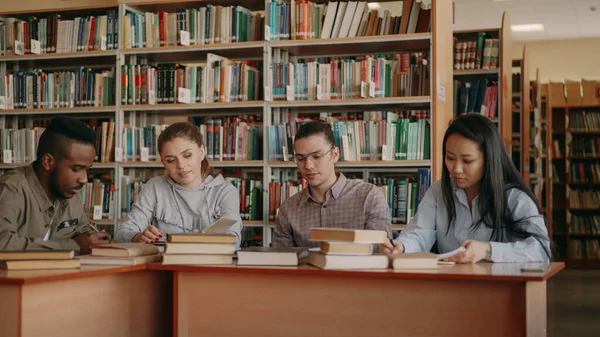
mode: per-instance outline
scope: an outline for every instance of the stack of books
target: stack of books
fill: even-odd
[[[161,255],[158,248],[156,246],[143,243],[115,243],[111,244],[106,244],[90,246],[92,254],[77,256],[82,265],[125,265],[129,266],[145,264],[161,261]]]
[[[233,257],[236,247],[236,238],[234,234],[218,233],[183,233],[179,234],[168,234],[163,257],[163,264],[174,265],[223,265],[232,264]]]
[[[308,256],[308,251],[306,248],[298,247],[283,247],[279,248],[273,247],[248,247],[237,252],[238,260],[237,264],[241,266],[247,265],[250,266],[256,266],[260,265],[265,266],[296,266],[304,262]]]
[[[74,251],[15,251],[11,252],[0,252],[0,268],[7,270],[62,269],[76,269],[80,267],[80,261],[74,258]]]
[[[383,244],[388,238],[387,232],[375,230],[358,230],[334,228],[313,228],[310,232],[310,241],[320,241],[320,251],[316,252],[311,252],[308,259],[308,263],[322,269],[388,269],[389,261],[387,255],[373,254],[373,244]]]

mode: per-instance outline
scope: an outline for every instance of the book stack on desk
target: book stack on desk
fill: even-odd
[[[106,244],[90,246],[91,251],[91,255],[82,255],[77,257],[84,266],[88,264],[95,265],[129,265],[127,266],[140,265],[160,261],[161,257],[158,248],[153,245],[142,243],[115,243],[111,244]]]
[[[385,231],[369,230],[357,230],[334,228],[313,228],[310,233],[310,241],[320,241],[320,252],[311,252],[308,259],[308,263],[322,269],[386,269],[389,264],[389,260],[387,256],[378,254],[373,254],[373,245],[383,243],[389,238]]]
[[[168,234],[163,257],[163,264],[176,265],[223,265],[232,264],[233,256],[237,242],[235,235],[223,233],[182,233],[180,234]]]
[[[15,251],[11,252],[0,252],[0,268],[7,270],[23,270],[46,269],[75,269],[80,267],[80,261],[75,259],[74,258],[74,251]]]
[[[248,247],[237,252],[238,258],[237,265],[248,265],[277,266],[296,266],[304,262],[308,256],[308,251],[306,248],[298,247]]]

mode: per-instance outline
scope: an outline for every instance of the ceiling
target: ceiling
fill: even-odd
[[[454,30],[461,30],[487,28],[500,28],[503,11],[508,12],[511,25],[534,24],[544,24],[544,30],[531,32],[513,32],[513,41],[529,41],[567,39],[600,37],[600,0],[454,0],[455,6],[455,19]],[[382,9],[388,9],[394,15],[401,15],[402,2],[384,2],[379,4]],[[589,7],[595,7],[597,11],[591,11]],[[421,0],[426,3],[431,3],[431,0]],[[451,0],[437,0],[441,1],[453,1]]]
[[[549,40],[600,37],[600,0],[454,0],[455,6],[455,20],[454,29],[456,30],[499,27],[503,11],[508,12],[511,25],[532,24],[544,24],[544,31],[522,32],[513,32],[513,40],[522,41]],[[589,7],[595,7],[597,11],[591,11]]]

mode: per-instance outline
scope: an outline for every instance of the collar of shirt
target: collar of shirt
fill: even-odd
[[[336,181],[332,187],[326,193],[330,195],[335,199],[339,198],[343,190],[346,185],[347,179],[342,173],[338,173],[338,177]],[[299,206],[303,206],[310,199],[316,202],[314,198],[310,194],[310,186],[303,191],[304,192],[299,203]]]
[[[48,197],[41,184],[37,176],[33,167],[33,163],[25,168],[25,175],[29,185],[33,191],[41,211],[46,211],[50,208],[54,206]],[[60,200],[59,204],[65,206],[68,202],[68,200]]]

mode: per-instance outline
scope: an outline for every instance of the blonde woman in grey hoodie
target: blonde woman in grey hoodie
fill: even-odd
[[[157,144],[161,159],[167,173],[163,176],[154,177],[144,185],[126,220],[116,229],[115,238],[116,242],[141,242],[150,244],[158,241],[169,233],[181,233],[205,229],[222,216],[239,221],[227,231],[237,237],[237,246],[240,246],[242,226],[239,209],[240,205],[238,190],[220,175],[214,177],[210,174],[210,166],[207,159],[206,151],[199,128],[189,123],[176,123],[171,125],[160,134]]]

